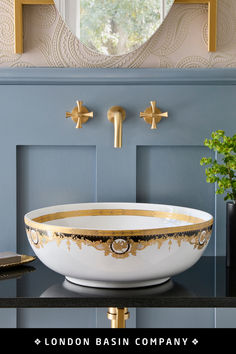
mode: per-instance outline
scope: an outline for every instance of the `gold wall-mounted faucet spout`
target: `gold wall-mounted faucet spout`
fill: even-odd
[[[114,147],[117,148],[121,148],[122,146],[122,132],[123,120],[125,120],[126,115],[125,111],[122,107],[118,106],[114,106],[109,109],[107,114],[108,120],[112,122],[114,125]]]

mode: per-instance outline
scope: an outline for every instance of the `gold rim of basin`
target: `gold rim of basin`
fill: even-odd
[[[30,227],[41,230],[69,234],[91,236],[140,236],[155,235],[175,233],[185,232],[207,228],[213,224],[213,217],[206,221],[204,219],[184,214],[160,211],[148,210],[126,209],[91,209],[87,210],[77,210],[57,212],[47,214],[31,219],[25,216],[25,224]],[[178,220],[185,221],[193,224],[189,225],[159,228],[130,230],[107,230],[85,229],[70,227],[45,224],[45,222],[61,219],[72,217],[87,216],[114,216],[117,215],[140,216],[162,218],[168,218],[174,220]]]

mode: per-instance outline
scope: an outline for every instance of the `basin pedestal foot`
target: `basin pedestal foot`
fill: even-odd
[[[128,308],[123,308],[109,307],[108,309],[107,316],[110,321],[111,319],[111,328],[125,328],[126,326],[126,320],[128,320],[130,315],[128,311]]]

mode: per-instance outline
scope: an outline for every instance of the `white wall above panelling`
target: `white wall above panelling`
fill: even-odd
[[[174,5],[161,28],[149,41],[136,51],[122,56],[108,57],[98,54],[83,46],[69,30],[62,20],[54,6],[24,6],[24,48],[25,52],[22,56],[14,54],[14,21],[13,8],[14,0],[0,0],[0,66],[5,67],[26,66],[73,67],[161,67],[166,68],[177,67],[181,68],[200,67],[236,67],[236,0],[219,0],[218,31],[218,37],[217,52],[209,53],[207,48],[208,34],[207,28],[208,24],[207,6],[198,4],[184,5],[178,4]]]

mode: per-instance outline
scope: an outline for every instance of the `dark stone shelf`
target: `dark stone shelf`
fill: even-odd
[[[215,307],[236,307],[236,269],[227,269],[225,257],[202,257],[194,266],[165,283],[161,285],[143,288],[129,289],[99,289],[80,286],[68,282],[63,276],[56,273],[46,267],[38,259],[31,264],[3,271],[0,271],[0,308],[54,308],[103,307],[176,307],[184,308],[191,307],[200,307],[204,308]]]

